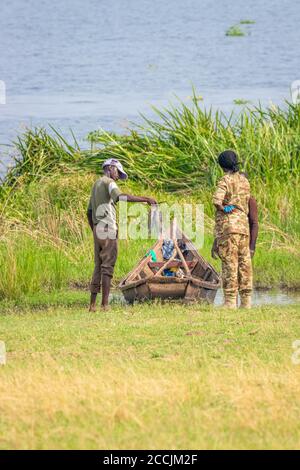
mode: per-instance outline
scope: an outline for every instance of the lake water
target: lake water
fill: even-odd
[[[252,302],[253,306],[260,306],[271,305],[284,306],[296,304],[300,304],[300,291],[286,290],[274,289],[276,290],[270,290],[254,289],[252,297]],[[119,304],[120,303],[125,305],[126,303],[122,294],[118,289],[111,294],[110,298],[110,302]],[[223,296],[222,289],[218,289],[214,304],[214,305],[220,307],[223,303]]]
[[[268,290],[254,289],[252,297],[252,302],[254,306],[273,305],[283,305],[300,304],[300,291],[274,290]],[[223,294],[221,289],[219,289],[215,300],[215,305],[219,306],[223,304]]]
[[[290,97],[289,88],[292,81],[300,78],[299,44],[300,0],[233,0],[229,3],[222,0],[163,0],[26,0],[1,1],[0,24],[1,55],[0,60],[0,79],[6,83],[6,104],[0,104],[0,143],[9,143],[24,127],[51,124],[59,128],[68,136],[70,127],[82,141],[88,132],[100,127],[123,132],[130,120],[138,121],[139,111],[151,115],[150,104],[163,106],[175,95],[188,102],[192,83],[204,98],[203,105],[221,108],[226,112],[239,106],[233,104],[233,99],[244,99],[267,104],[271,101],[279,104]],[[253,20],[256,24],[240,26],[247,34],[243,37],[225,37],[226,29],[244,19]]]

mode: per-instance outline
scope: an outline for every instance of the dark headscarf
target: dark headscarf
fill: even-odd
[[[239,168],[238,158],[235,152],[231,150],[226,150],[219,155],[218,160],[219,163],[221,167],[225,170],[229,170],[233,172],[238,172]]]

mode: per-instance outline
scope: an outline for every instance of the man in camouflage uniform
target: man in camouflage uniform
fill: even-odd
[[[238,171],[237,155],[231,151],[225,151],[219,155],[219,162],[225,174],[218,183],[217,188],[213,197],[213,202],[216,208],[216,221],[215,228],[216,250],[222,262],[222,277],[224,296],[225,300],[224,305],[230,308],[236,308],[237,304],[237,295],[239,291],[241,302],[241,307],[246,308],[251,308],[252,278],[252,269],[249,242],[249,222],[248,218],[250,191],[250,185],[248,179]]]

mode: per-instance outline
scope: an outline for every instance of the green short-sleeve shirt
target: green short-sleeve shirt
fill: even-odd
[[[116,211],[115,205],[121,192],[114,180],[106,176],[102,176],[101,178],[96,181],[92,189],[89,203],[88,210],[92,210],[92,215],[93,223],[102,227],[109,230],[117,230]]]

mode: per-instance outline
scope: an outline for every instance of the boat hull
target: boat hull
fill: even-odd
[[[200,255],[195,247],[192,243],[178,228],[175,219],[171,224],[168,238],[173,240],[174,249],[172,255],[169,259],[164,259],[162,251],[164,239],[160,238],[152,247],[148,253],[142,258],[138,264],[121,282],[119,286],[127,302],[131,303],[138,301],[159,299],[166,300],[174,300],[183,299],[187,302],[192,301],[200,301],[209,303],[213,303],[218,289],[220,286],[220,276],[210,264]],[[175,268],[175,276],[170,276],[164,275],[167,268],[171,269]]]
[[[165,300],[174,300],[183,299],[188,302],[198,301],[200,302],[213,303],[215,298],[218,287],[218,285],[209,282],[201,281],[197,279],[182,279],[161,277],[138,281],[127,285],[121,283],[120,288],[123,293],[125,300],[130,303],[137,301],[141,301],[158,299]]]

